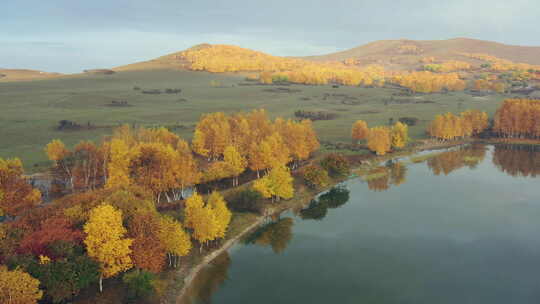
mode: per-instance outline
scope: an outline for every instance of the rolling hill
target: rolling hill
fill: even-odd
[[[54,78],[58,77],[63,76],[63,74],[57,73],[52,73],[34,70],[18,69],[0,69],[0,82],[19,81],[46,79]]]
[[[486,54],[513,62],[540,65],[540,47],[506,45],[501,43],[465,38],[457,38],[445,40],[383,40],[373,42],[347,50],[330,54],[318,56],[295,57],[294,59],[316,62],[332,62],[353,59],[358,60],[360,65],[379,64],[390,70],[411,70],[420,67],[422,58],[433,57],[438,61],[458,60],[467,62],[477,66],[485,61],[465,57],[459,53]],[[185,69],[189,67],[189,62],[183,57],[184,51],[166,55],[155,59],[114,68],[115,71],[125,71],[159,69]],[[257,57],[261,58],[270,57],[274,59],[291,60],[293,57],[279,57],[247,49],[242,49],[247,59]],[[198,50],[213,47],[209,44],[201,44],[187,50]]]
[[[244,63],[253,61],[255,67],[246,71],[257,72],[257,67],[271,61],[273,65],[292,66],[299,62],[311,62],[316,63],[353,61],[354,65],[365,66],[372,64],[382,65],[387,70],[394,70],[398,71],[419,69],[423,64],[421,59],[430,58],[436,62],[455,60],[467,62],[475,66],[486,62],[481,60],[464,56],[463,53],[476,54],[484,54],[518,63],[540,65],[540,47],[507,45],[495,42],[464,38],[456,38],[445,40],[380,40],[339,52],[317,56],[295,57],[284,57],[274,56],[260,52],[235,46],[224,46],[229,48],[219,55],[233,62],[243,61]],[[115,72],[154,70],[193,70],[193,58],[188,58],[187,53],[214,48],[217,45],[200,44],[186,50],[166,55],[150,60],[111,68]],[[68,75],[31,70],[13,69],[0,69],[0,82],[35,80],[55,78],[60,76],[67,77],[81,74]]]
[[[540,64],[540,47],[506,45],[501,43],[465,38],[457,38],[445,40],[428,40],[424,41],[416,40],[385,40],[377,41],[347,50],[335,53],[319,56],[313,56],[303,57],[303,59],[317,61],[340,61],[351,58],[357,59],[364,63],[378,63],[390,69],[409,69],[415,66],[421,58],[428,57],[434,57],[439,60],[460,60],[475,64],[481,63],[480,61],[471,59],[458,54],[461,53],[481,53],[512,61],[537,65]],[[417,48],[418,52],[404,50],[403,46],[413,46]]]

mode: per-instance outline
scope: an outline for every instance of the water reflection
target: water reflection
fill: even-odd
[[[468,167],[472,169],[476,168],[476,166],[484,160],[486,154],[487,148],[485,145],[470,145],[472,146],[463,147],[450,151],[441,153],[427,160],[427,164],[435,176],[442,175],[440,174],[448,175],[454,171],[464,167]]]
[[[493,149],[482,145],[472,145],[440,153],[427,159],[427,168],[423,165],[413,165],[409,169],[405,162],[390,161],[369,171],[364,177],[368,189],[379,192],[404,184],[409,179],[410,187],[401,187],[398,192],[376,193],[365,191],[366,186],[356,182],[357,189],[348,184],[353,194],[344,186],[335,187],[314,199],[297,215],[303,220],[316,220],[320,222],[298,220],[291,216],[274,218],[242,241],[251,248],[240,248],[245,255],[238,256],[238,263],[229,269],[232,261],[226,251],[198,274],[187,293],[188,303],[211,303],[213,293],[216,299],[235,298],[242,295],[258,297],[260,293],[252,282],[272,282],[284,289],[290,285],[275,283],[288,278],[294,286],[287,292],[269,291],[274,294],[294,294],[294,287],[304,292],[322,289],[313,287],[319,278],[312,280],[320,270],[320,261],[348,261],[342,268],[323,267],[325,275],[333,279],[348,276],[373,295],[373,303],[433,303],[439,297],[453,299],[457,289],[470,292],[473,284],[487,284],[479,274],[491,271],[494,265],[515,276],[519,271],[505,264],[519,247],[514,234],[529,232],[533,235],[538,231],[535,220],[540,212],[533,204],[522,205],[527,209],[506,209],[508,205],[501,202],[512,199],[513,193],[504,198],[505,191],[488,191],[501,184],[474,185],[460,179],[451,179],[454,183],[449,189],[441,178],[435,179],[430,175],[448,175],[461,168],[474,169],[484,161],[489,152],[493,162],[485,161],[478,170],[463,173],[472,176],[484,177],[485,172],[497,173],[497,170],[482,171],[492,164],[502,172],[498,178],[507,180],[511,176],[540,176],[540,147],[497,146]],[[419,194],[428,192],[440,193],[439,205],[424,201]],[[492,288],[486,285],[486,293],[520,285],[507,281]],[[520,260],[524,269],[535,263],[533,255],[528,251]],[[409,202],[407,209],[397,209],[394,204],[383,204],[394,200]],[[509,225],[497,225],[509,220],[505,214],[512,214],[512,227],[519,226],[517,230],[507,233]],[[400,301],[408,296],[419,299],[428,298],[433,301]],[[346,205],[350,198],[372,203]],[[341,294],[340,286],[332,286],[328,293]],[[277,266],[280,260],[293,266],[281,269]],[[434,279],[435,288],[426,290],[425,286]],[[332,209],[346,206],[331,217]],[[293,279],[296,273],[302,273],[302,281]],[[249,272],[249,283],[240,280]],[[455,208],[456,202],[468,202],[459,208]],[[519,198],[525,201],[530,197],[534,200],[536,196],[530,195]],[[530,276],[525,276],[522,282],[531,282]],[[325,303],[317,297],[310,302]],[[485,291],[478,287],[478,298]],[[230,270],[232,279],[225,285]],[[417,189],[436,187],[425,192]],[[371,297],[360,292],[363,299]],[[441,262],[440,256],[450,256]],[[485,268],[486,259],[492,264]],[[416,281],[409,280],[411,272]],[[343,294],[351,291],[344,287]],[[451,283],[454,288],[446,289]],[[484,193],[480,197],[476,192]]]
[[[406,165],[401,162],[388,161],[385,166],[379,166],[370,170],[365,178],[364,178],[367,183],[370,190],[379,192],[389,190],[391,185],[398,186],[406,182],[407,169]]]
[[[337,208],[342,206],[348,202],[350,191],[343,186],[334,187],[325,193],[321,194],[318,198],[311,201],[308,207],[300,211],[300,217],[305,220],[306,219],[321,220],[328,214],[328,209]]]
[[[493,162],[498,169],[511,176],[535,177],[540,175],[540,146],[510,145],[496,145],[493,157]]]
[[[190,304],[193,303],[212,303],[212,296],[228,278],[228,273],[231,262],[231,259],[228,252],[224,251],[209,264],[198,273],[195,277],[187,290],[182,303]]]
[[[253,244],[261,246],[268,247],[272,248],[273,252],[277,254],[282,253],[287,247],[292,238],[292,228],[294,224],[294,220],[289,217],[285,217],[287,218],[282,218],[275,221],[271,222],[260,228],[251,235],[247,237],[244,241],[245,244]]]

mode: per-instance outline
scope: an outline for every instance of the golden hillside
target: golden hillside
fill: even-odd
[[[63,75],[59,73],[52,73],[34,70],[18,69],[0,69],[0,82],[17,81],[35,80],[42,79],[47,79],[59,77]]]
[[[439,61],[457,60],[462,61],[466,61],[474,65],[479,65],[484,61],[468,58],[460,55],[460,53],[486,54],[503,59],[516,62],[540,65],[540,47],[519,46],[507,45],[499,43],[465,38],[457,38],[446,40],[430,40],[424,41],[408,40],[404,39],[400,40],[383,40],[370,43],[344,51],[320,56],[315,56],[303,57],[303,59],[318,61],[340,61],[348,59],[357,59],[362,64],[370,64],[375,63],[380,64],[391,70],[407,70],[416,68],[421,65],[420,60],[424,58],[428,58],[432,57]]]

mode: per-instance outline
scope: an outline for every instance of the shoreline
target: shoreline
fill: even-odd
[[[175,277],[183,276],[182,287],[177,295],[166,295],[164,299],[161,299],[160,303],[165,304],[177,303],[182,300],[195,277],[198,275],[202,268],[209,264],[219,255],[233,246],[243,237],[250,232],[259,227],[265,222],[265,216],[258,216],[254,222],[230,239],[225,242],[218,248],[206,254],[200,262],[190,269],[180,269],[175,273]],[[170,289],[168,293],[172,293],[175,291]],[[173,297],[175,301],[171,301]],[[184,276],[184,272],[187,272]]]
[[[194,264],[186,263],[177,270],[172,270],[174,281],[180,281],[181,286],[172,286],[174,282],[168,286],[165,293],[160,299],[159,303],[164,304],[181,303],[180,301],[186,296],[186,292],[201,269],[213,261],[218,255],[234,246],[240,239],[250,232],[262,225],[268,217],[285,211],[304,207],[315,196],[351,178],[351,176],[345,176],[345,177],[334,179],[327,186],[314,189],[305,188],[297,190],[294,197],[287,201],[283,201],[278,205],[270,206],[265,210],[264,215],[257,215],[246,228],[233,235],[217,248],[202,255],[200,260]],[[370,155],[366,158],[368,168],[375,166],[380,163],[387,160],[407,156],[424,151],[429,151],[445,149],[468,144],[479,143],[489,143],[476,140],[462,140],[464,141],[446,142],[430,142],[411,147],[407,149],[386,154],[382,156],[374,155]],[[351,174],[356,170],[365,169],[365,163],[359,163],[351,167]]]

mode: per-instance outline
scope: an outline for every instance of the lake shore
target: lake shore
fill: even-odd
[[[183,263],[179,270],[171,270],[175,274],[171,278],[173,282],[169,285],[165,294],[159,302],[163,304],[182,303],[190,284],[201,270],[215,259],[220,254],[234,246],[237,242],[254,230],[264,224],[269,216],[276,215],[288,210],[298,211],[307,206],[313,197],[329,189],[352,177],[348,176],[339,178],[335,178],[325,187],[315,189],[311,189],[301,185],[301,177],[295,174],[295,195],[292,199],[275,204],[270,204],[263,212],[264,215],[257,215],[239,223],[234,221],[239,215],[235,213],[231,222],[232,229],[227,233],[226,240],[218,247],[205,252],[197,258],[193,258],[189,261]],[[407,157],[419,152],[446,149],[467,144],[480,143],[485,143],[478,140],[462,140],[445,142],[429,141],[417,142],[409,148],[379,156],[372,154],[366,155],[361,161],[353,161],[351,165],[351,172],[366,172],[383,162],[393,159]],[[312,162],[319,160],[327,154],[320,154]],[[241,189],[249,186],[251,182],[237,187]]]

